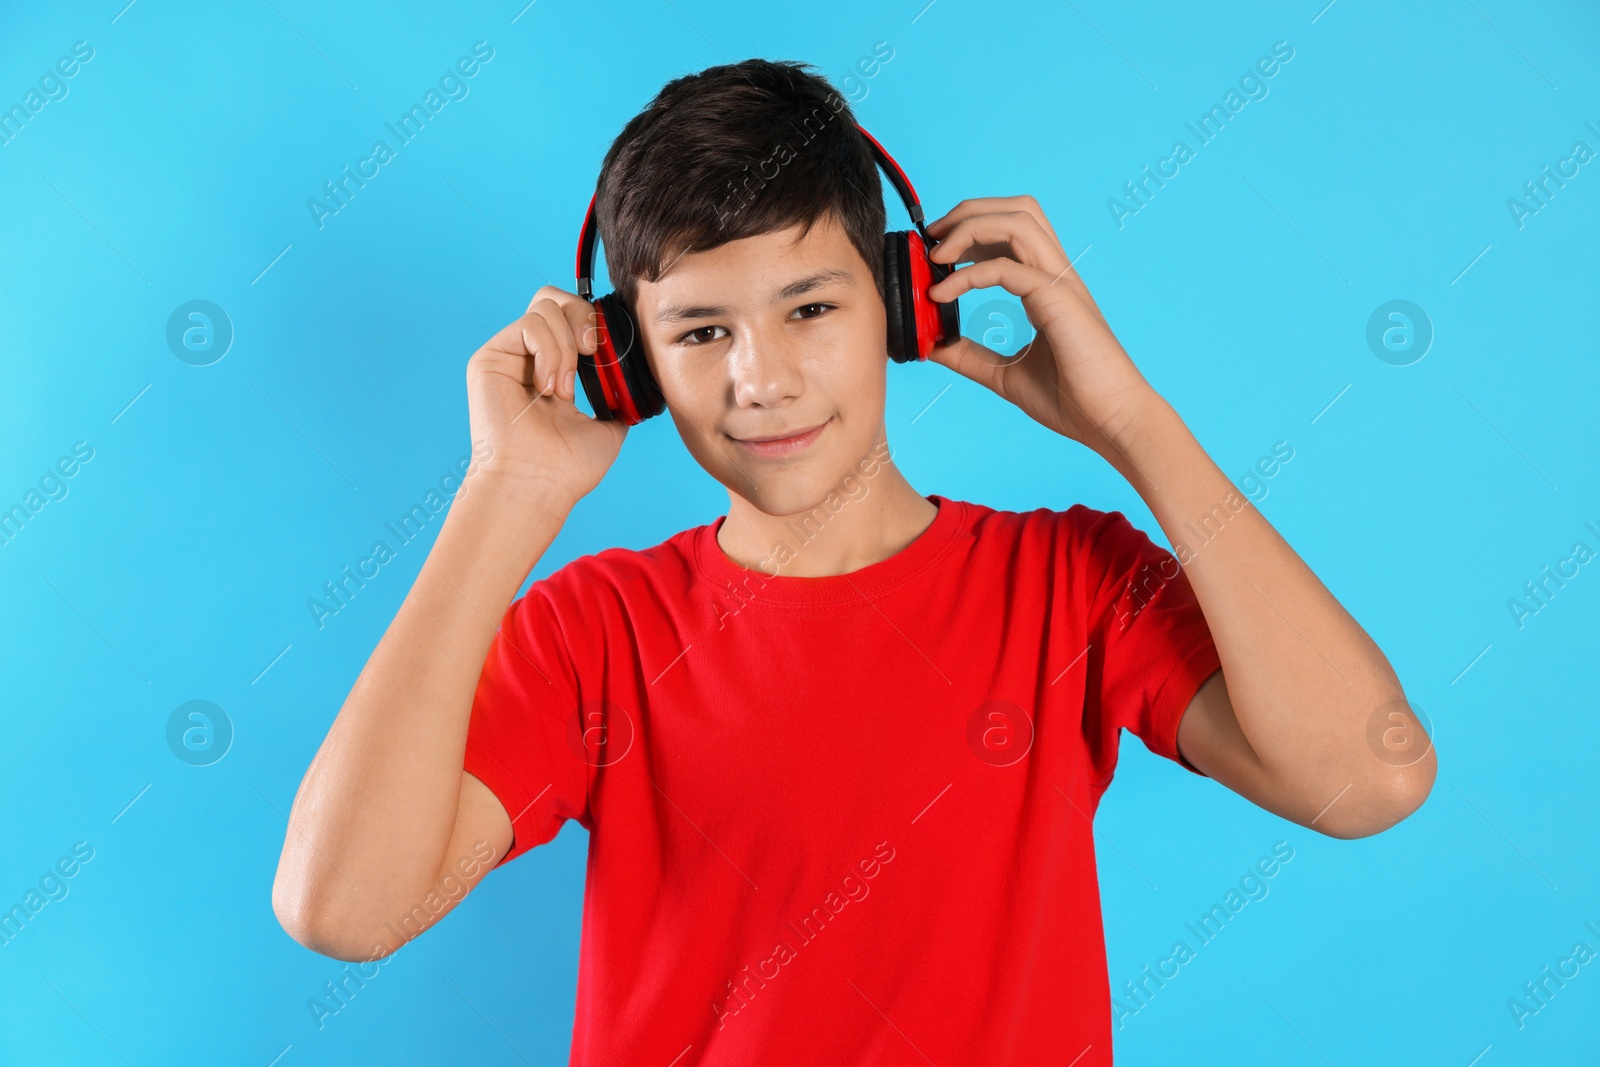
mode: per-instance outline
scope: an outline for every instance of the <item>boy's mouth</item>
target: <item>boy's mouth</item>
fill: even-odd
[[[814,426],[779,434],[744,438],[729,436],[754,455],[765,457],[785,456],[802,451],[813,443],[832,420],[832,416],[827,420]]]

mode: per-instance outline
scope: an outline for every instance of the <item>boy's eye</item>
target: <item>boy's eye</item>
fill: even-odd
[[[677,343],[690,346],[706,344],[719,339],[716,335],[704,336],[707,331],[725,330],[720,326],[711,325],[697,328],[689,331],[680,337]],[[836,305],[820,302],[814,302],[797,308],[795,313],[812,312],[815,308],[815,313],[805,314],[802,318],[813,318],[825,313],[834,309]]]
[[[718,338],[712,337],[700,337],[704,332],[718,330],[724,328],[719,326],[704,326],[690,331],[679,338],[679,344],[697,345],[707,343]]]

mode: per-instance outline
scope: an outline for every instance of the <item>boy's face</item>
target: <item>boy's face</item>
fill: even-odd
[[[654,283],[640,280],[635,308],[650,365],[685,444],[698,463],[727,488],[769,516],[809,511],[840,485],[876,445],[883,428],[887,358],[885,308],[869,268],[832,214],[820,218],[803,239],[798,224],[787,230],[736,240],[711,250],[683,255]],[[812,432],[797,440],[761,444],[758,440]]]

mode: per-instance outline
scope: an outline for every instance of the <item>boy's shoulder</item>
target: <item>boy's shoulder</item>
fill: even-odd
[[[1066,548],[1080,548],[1088,552],[1115,534],[1141,533],[1120,510],[1102,510],[1083,503],[1073,503],[1063,510],[1044,506],[1026,510],[1007,510],[971,501],[959,502],[972,513],[971,528],[975,536],[1007,536],[1027,538],[1051,537]]]
[[[546,576],[533,580],[528,591],[580,602],[602,595],[615,596],[624,591],[658,586],[664,581],[692,581],[696,545],[703,532],[711,528],[709,523],[683,529],[654,544],[640,548],[609,546],[580,554],[558,564]]]
[[[1053,586],[1072,591],[1075,597],[1092,599],[1111,587],[1127,583],[1131,575],[1154,569],[1170,580],[1181,570],[1175,557],[1118,509],[1107,510],[1076,502],[1063,510],[1041,507],[1019,512],[968,503],[974,514],[972,526],[976,554],[986,558],[1004,557],[1006,580],[1014,580],[1017,573],[1028,573]]]
[[[696,542],[703,532],[714,527],[714,521],[689,527],[670,534],[654,544],[637,548],[618,545],[607,546],[574,558],[567,566],[579,565],[592,569],[616,571],[660,569],[679,565],[693,558]]]

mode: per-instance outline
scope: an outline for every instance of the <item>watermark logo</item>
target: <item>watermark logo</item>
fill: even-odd
[[[1421,708],[1402,699],[1386,702],[1374,710],[1367,723],[1366,738],[1369,749],[1386,763],[1398,767],[1410,766],[1425,758],[1433,747],[1431,722]]]
[[[568,739],[569,747],[590,766],[603,767],[618,763],[631,751],[636,733],[633,718],[626,709],[605,698],[585,700],[577,718],[569,720]]]
[[[772,954],[757,961],[754,967],[747,963],[733,978],[726,981],[724,990],[710,1006],[719,1030],[725,1029],[729,1021],[751,1006],[755,999],[770,983],[778,980],[786,967],[799,958],[800,951],[819,937],[825,929],[837,921],[850,904],[863,902],[871,892],[870,884],[896,856],[896,849],[885,839],[874,846],[872,854],[859,860],[854,870],[850,868],[811,910],[785,923],[790,933],[779,933]]]
[[[393,147],[384,139],[374,141],[367,155],[357,160],[354,169],[347,163],[342,165],[338,177],[323,183],[322,194],[307,199],[306,206],[319,232],[325,228],[327,219],[335,216],[349,206],[359,191],[380,173],[382,167],[397,158],[398,151],[420,135],[430,121],[451,102],[464,100],[470,92],[469,80],[475,77],[495,56],[495,50],[484,39],[473,43],[470,56],[463,55],[437,79],[437,88],[428,87],[420,103],[415,102],[394,120],[384,124],[396,143]]]
[[[889,63],[895,57],[895,49],[886,41],[881,40],[874,43],[871,56],[861,56],[840,82],[850,103],[857,104],[865,100],[870,91],[870,86],[865,84],[881,72],[883,66]]]
[[[982,302],[967,313],[962,329],[963,335],[978,342],[1003,357],[1002,367],[1017,362],[1030,351],[1037,335],[1020,301],[996,298]]]
[[[1523,230],[1527,219],[1536,215],[1549,204],[1558,192],[1566,187],[1567,181],[1576,177],[1583,166],[1595,157],[1595,151],[1584,140],[1575,140],[1567,155],[1557,160],[1554,172],[1549,164],[1542,164],[1539,177],[1522,182],[1522,196],[1514,196],[1507,199],[1506,206],[1517,229]],[[1591,120],[1584,124],[1590,133],[1600,139],[1600,128]]]
[[[7,908],[0,904],[0,946],[9,945],[22,931],[48,904],[66,899],[70,892],[70,882],[95,855],[95,849],[85,840],[78,840],[72,847],[70,856],[62,855],[53,866],[47,868],[35,885],[28,888],[20,901]]]
[[[1541,1013],[1567,984],[1581,973],[1581,968],[1596,958],[1596,951],[1585,941],[1580,940],[1575,942],[1567,955],[1557,960],[1553,968],[1549,963],[1542,964],[1538,978],[1523,982],[1523,993],[1507,999],[1507,1007],[1518,1030],[1523,1030],[1528,1019]],[[1590,933],[1600,937],[1600,931],[1592,922],[1585,922],[1585,927]]]
[[[1148,563],[1129,576],[1117,606],[1120,630],[1124,630],[1144,607],[1172,580],[1195,559],[1199,551],[1222,533],[1230,519],[1244,511],[1248,502],[1260,503],[1271,491],[1265,480],[1274,477],[1294,458],[1295,450],[1286,440],[1276,441],[1271,454],[1259,457],[1253,468],[1239,480],[1245,496],[1231,490],[1223,500],[1197,519],[1185,522],[1184,528],[1190,540],[1175,540],[1172,553],[1161,552],[1154,566]]]
[[[796,125],[791,122],[784,131],[783,139],[769,155],[756,163],[754,174],[748,164],[742,170],[738,180],[730,179],[726,184],[716,209],[719,229],[725,230],[743,211],[759,197],[769,183],[776,179],[782,168],[797,159],[810,158],[805,150],[824,127],[849,105],[838,93],[829,93],[825,107],[817,106]]]
[[[395,920],[385,921],[384,928],[395,938],[392,944],[375,943],[368,959],[345,964],[336,980],[325,981],[320,995],[307,998],[307,1008],[319,1031],[324,1030],[328,1020],[349,1008],[356,997],[402,949],[435,923],[469,891],[472,879],[495,858],[493,848],[481,838],[474,844],[471,854],[458,858],[453,870],[448,868],[423,899]]]
[[[1294,458],[1295,452],[1293,446],[1284,440],[1275,441],[1271,455],[1260,456],[1252,468],[1239,479],[1239,485],[1251,502],[1260,503],[1270,494],[1270,488],[1266,481],[1276,476],[1286,464]]]
[[[429,487],[420,501],[394,519],[385,523],[385,530],[393,537],[393,547],[386,538],[375,541],[367,554],[358,558],[354,564],[342,564],[336,578],[324,581],[321,596],[308,598],[306,603],[311,619],[319,631],[324,629],[327,619],[341,613],[378,574],[385,565],[397,558],[399,550],[420,537],[433,517],[443,512],[451,500],[463,497],[474,483],[470,478],[494,453],[487,441],[474,441],[470,455],[464,455],[436,481],[437,488]]]
[[[1113,994],[1112,1007],[1116,1030],[1122,1030],[1128,1021],[1150,1007],[1157,993],[1181,973],[1183,968],[1197,958],[1200,950],[1216,939],[1249,904],[1266,899],[1270,892],[1270,882],[1295,856],[1295,849],[1289,842],[1281,840],[1274,844],[1271,854],[1260,857],[1226,892],[1220,902],[1216,902],[1195,921],[1183,923],[1189,936],[1175,940],[1169,952],[1152,966],[1145,963],[1138,978],[1124,981],[1121,994]]]
[[[230,349],[234,334],[230,316],[218,305],[208,300],[192,300],[178,306],[169,317],[166,329],[166,339],[169,348],[177,358],[193,366],[202,367],[214,364],[222,359]]]
[[[211,765],[221,760],[230,749],[234,733],[230,718],[222,708],[211,701],[196,699],[182,704],[173,711],[167,722],[166,733],[168,747],[178,759],[192,766],[202,767]]]
[[[1295,55],[1295,50],[1287,41],[1274,41],[1270,55],[1263,55],[1237,81],[1237,88],[1229,87],[1220,100],[1184,126],[1196,141],[1193,148],[1186,139],[1177,139],[1166,154],[1156,162],[1154,169],[1148,164],[1142,164],[1139,177],[1124,182],[1121,198],[1114,196],[1107,199],[1106,206],[1113,222],[1120,231],[1125,228],[1126,220],[1150,206],[1156,194],[1181,173],[1181,168],[1197,157],[1198,149],[1212,142],[1250,102],[1264,100],[1270,93],[1269,83]]]
[[[984,762],[997,767],[1011,766],[1025,757],[1031,749],[1034,738],[1034,727],[1031,717],[1017,704],[1009,700],[995,699],[986,702],[974,710],[967,720],[966,733],[968,745],[974,755]]]
[[[1580,538],[1574,542],[1568,554],[1558,559],[1553,566],[1544,563],[1537,578],[1524,582],[1522,594],[1507,599],[1507,607],[1518,630],[1525,628],[1527,619],[1536,615],[1546,608],[1568,581],[1578,576],[1583,566],[1596,557],[1596,551]],[[1600,540],[1600,529],[1592,522],[1585,522],[1586,529]]]
[[[61,455],[53,466],[47,467],[37,482],[37,488],[29,487],[18,502],[7,508],[0,502],[0,545],[9,545],[14,538],[20,534],[25,525],[49,503],[65,499],[71,490],[68,481],[80,471],[82,466],[94,458],[95,450],[84,440],[79,440],[72,446],[71,455]]]
[[[1430,318],[1420,306],[1408,300],[1396,299],[1383,303],[1373,311],[1367,323],[1366,334],[1368,346],[1379,359],[1390,365],[1400,367],[1411,365],[1421,360],[1431,347],[1433,328]]]
[[[821,535],[827,524],[850,504],[864,499],[870,493],[870,480],[887,467],[892,459],[886,436],[880,435],[872,450],[810,511],[785,523],[785,529],[795,537],[796,545],[782,539],[776,542],[771,553],[742,578],[743,587],[731,583],[716,590],[722,601],[718,604],[717,630],[723,629],[727,619],[734,617],[766,586],[768,577],[778,577],[784,568],[793,563],[811,542]]]
[[[28,88],[19,101],[7,107],[0,105],[0,145],[7,145],[20,134],[25,126],[50,103],[64,100],[70,92],[69,81],[78,74],[82,67],[94,58],[95,50],[88,42],[79,39],[72,47],[72,55],[61,55],[52,68],[48,68],[37,80],[37,88]]]

